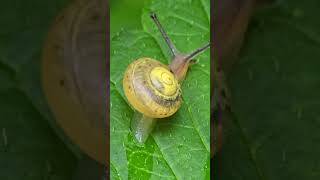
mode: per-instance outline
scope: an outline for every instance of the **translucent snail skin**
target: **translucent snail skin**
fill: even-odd
[[[153,128],[157,119],[159,119],[171,116],[178,111],[181,105],[181,84],[186,75],[189,65],[191,59],[198,55],[209,47],[211,47],[209,43],[200,48],[199,48],[188,54],[182,54],[177,50],[162,27],[155,13],[151,13],[150,17],[151,17],[157,26],[170,50],[173,59],[169,65],[165,65],[154,59],[146,57],[140,58],[132,62],[127,68],[123,77],[123,88],[126,96],[129,102],[135,110],[135,114],[131,122],[131,130],[134,136],[139,143],[144,143],[147,139]]]

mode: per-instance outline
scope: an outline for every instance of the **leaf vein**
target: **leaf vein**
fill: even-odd
[[[210,30],[206,27],[204,26],[203,26],[200,24],[196,22],[192,21],[189,20],[185,18],[175,14],[171,14],[173,15],[169,15],[172,17],[183,21],[193,26],[198,27],[198,28],[207,32]]]
[[[187,110],[189,114],[191,120],[192,120],[194,127],[198,134],[200,138],[208,153],[210,152],[210,150],[208,146],[207,148],[205,141],[202,136],[199,129],[197,128],[195,120],[192,112],[191,112],[189,107],[190,107],[186,101],[184,101],[187,107],[188,107]],[[183,96],[182,98],[184,99]]]

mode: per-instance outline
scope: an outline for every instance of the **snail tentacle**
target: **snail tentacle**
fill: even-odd
[[[163,38],[166,42],[166,43],[168,46],[171,52],[172,56],[172,57],[176,57],[178,53],[179,54],[180,54],[178,50],[177,50],[175,46],[171,41],[169,37],[162,26],[159,20],[154,12],[150,13],[150,16],[154,22],[157,26],[159,30],[160,31]]]
[[[191,60],[193,58],[201,53],[205,50],[210,47],[210,43],[207,43],[207,44],[195,50],[186,56],[185,59],[187,61]]]

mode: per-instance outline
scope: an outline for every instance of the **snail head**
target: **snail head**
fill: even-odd
[[[180,53],[172,42],[162,26],[159,20],[154,12],[153,12],[149,15],[157,26],[162,36],[169,48],[172,56],[172,60],[169,66],[170,69],[175,75],[179,81],[183,81],[184,78],[186,74],[191,60],[195,57],[200,54],[205,50],[210,47],[210,42],[205,45],[201,47],[196,49],[190,53],[185,54],[181,53]]]

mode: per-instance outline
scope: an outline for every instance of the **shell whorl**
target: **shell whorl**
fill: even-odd
[[[125,73],[123,81],[124,90],[127,97],[130,103],[136,110],[149,117],[156,118],[162,118],[170,116],[176,112],[179,108],[181,103],[181,91],[179,83],[175,76],[169,69],[166,65],[164,65],[157,61],[150,58],[140,58],[129,65]]]

